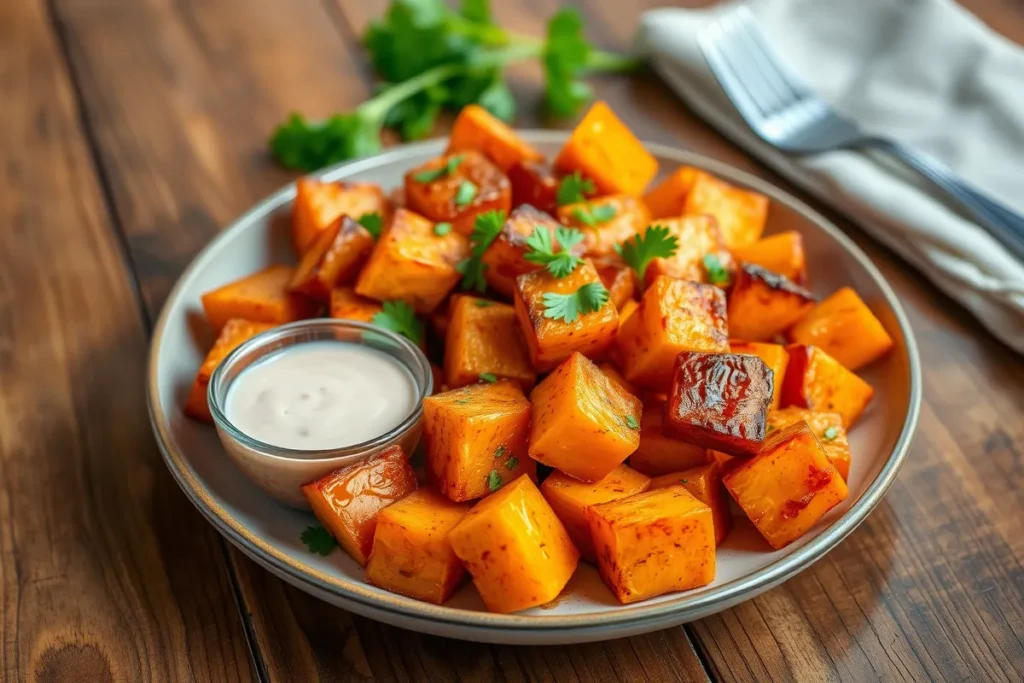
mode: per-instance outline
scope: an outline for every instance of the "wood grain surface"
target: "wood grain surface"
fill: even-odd
[[[5,681],[310,681],[574,681],[736,680],[741,681],[1021,681],[1024,669],[1024,364],[921,278],[834,214],[891,281],[917,332],[925,373],[925,406],[908,463],[882,504],[852,536],[810,570],[756,599],[696,624],[605,644],[524,648],[468,644],[393,629],[328,606],[279,581],[227,546],[190,506],[159,461],[141,402],[147,328],[181,270],[213,235],[256,200],[295,177],[276,168],[266,156],[266,134],[292,109],[318,116],[354,106],[368,94],[373,80],[358,43],[362,29],[387,3],[379,0],[5,0],[0,3],[0,424],[0,678]],[[699,121],[654,77],[599,79],[596,89],[643,138],[710,154],[786,186]],[[588,0],[579,4],[593,38],[604,47],[627,50],[640,10],[668,2]],[[527,65],[511,72],[522,126],[570,126],[538,115],[540,69]],[[502,25],[538,35],[557,1],[494,2]],[[965,3],[993,28],[1024,41],[1024,8],[999,0]]]

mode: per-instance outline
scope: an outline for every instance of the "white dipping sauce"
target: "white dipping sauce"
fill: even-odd
[[[322,341],[297,344],[272,354],[243,370],[234,380],[228,390],[225,402],[226,418],[241,432],[261,442],[280,447],[302,450],[315,450],[337,448],[358,444],[382,435],[400,424],[413,410],[417,397],[415,381],[407,369],[396,360],[380,351],[353,343]]]

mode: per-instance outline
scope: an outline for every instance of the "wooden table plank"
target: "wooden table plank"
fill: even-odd
[[[0,3],[0,267],[0,680],[9,681],[239,681],[251,678],[249,656],[224,558],[222,541],[179,492],[154,448],[142,397],[146,337],[132,280],[93,165],[64,60],[41,0]]]

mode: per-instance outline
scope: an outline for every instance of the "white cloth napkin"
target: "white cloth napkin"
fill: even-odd
[[[871,132],[892,136],[942,161],[963,178],[1020,211],[1024,211],[1024,49],[996,34],[950,0],[763,0],[749,4],[776,53],[823,98]],[[950,208],[926,180],[883,157],[859,151],[838,151],[803,157],[789,156],[762,142],[744,123],[711,73],[697,42],[705,27],[732,3],[705,10],[658,9],[642,16],[639,43],[657,71],[695,112],[788,179],[843,212],[929,277],[940,289],[967,307],[997,338],[1024,354],[1024,265],[980,227]]]

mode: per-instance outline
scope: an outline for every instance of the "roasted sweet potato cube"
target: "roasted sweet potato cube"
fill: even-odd
[[[300,178],[296,183],[296,197],[293,204],[292,223],[292,241],[296,254],[301,258],[317,239],[318,235],[343,215],[356,220],[367,214],[378,213],[386,220],[389,213],[389,205],[380,187],[371,183],[324,182],[311,178]]]
[[[601,576],[605,583],[621,603],[627,604],[664,594],[704,586],[715,579],[715,528],[711,509],[682,486],[671,486],[621,499],[590,506],[586,510]]]
[[[462,581],[465,572],[461,562],[455,554],[448,539],[448,534],[469,512],[470,504],[454,503],[430,489],[419,489],[379,513],[366,572],[366,580],[371,584],[390,591],[436,604],[444,603]]]
[[[788,334],[790,340],[796,343],[816,346],[830,355],[848,369],[854,371],[872,362],[887,353],[893,346],[893,341],[878,319],[852,288],[844,287],[822,301],[793,325]]]
[[[331,290],[335,287],[353,283],[374,247],[374,238],[367,229],[351,218],[343,216],[321,233],[302,258],[289,284],[290,291],[326,302],[329,298]]]
[[[529,444],[529,454],[534,460],[557,469],[582,481],[595,482],[603,478],[623,462],[637,448],[642,408],[640,401],[606,377],[600,369],[584,356],[576,352],[536,386],[530,397],[533,407],[533,415]]]
[[[252,322],[240,319],[231,319],[225,324],[199,369],[186,403],[184,412],[194,418],[212,423],[212,416],[209,409],[207,397],[207,389],[214,370],[227,355],[244,342],[262,332],[274,328],[272,324]]]
[[[651,489],[658,489],[673,486],[681,485],[702,502],[711,508],[715,533],[715,545],[720,546],[732,527],[732,518],[727,495],[722,482],[722,466],[715,461],[697,467],[656,477],[651,480]]]
[[[653,477],[689,469],[705,464],[709,461],[709,452],[705,447],[681,441],[666,434],[664,428],[664,402],[654,401],[645,404],[641,425],[639,445],[630,458],[630,466],[643,473]]]
[[[679,246],[674,255],[668,258],[655,258],[649,264],[645,273],[645,279],[648,285],[661,275],[702,283],[709,283],[708,268],[705,260],[710,253],[717,261],[717,265],[730,274],[735,268],[731,254],[725,250],[723,239],[714,218],[707,215],[700,215],[671,219],[656,220],[653,224],[667,228],[671,234],[677,238]],[[724,282],[712,282],[712,284],[727,284]]]
[[[491,210],[507,212],[511,209],[511,187],[507,176],[481,153],[469,150],[436,158],[407,173],[405,177],[405,188],[408,207],[432,221],[451,223],[455,232],[468,236],[472,231],[477,216]]]
[[[820,520],[822,516],[847,497],[848,491],[846,484],[827,458],[821,445],[806,423],[800,422],[772,435],[756,456],[738,462],[723,475],[723,482],[732,497],[773,549],[781,549],[804,534]]]
[[[579,555],[562,523],[529,477],[521,476],[503,489],[479,502],[448,535],[456,555],[463,561],[489,612],[509,613],[544,604],[555,599],[569,581],[577,566]]]
[[[777,344],[731,340],[730,345],[732,353],[759,356],[772,371],[773,381],[773,392],[771,404],[771,408],[778,408],[780,404],[782,388],[789,360],[788,354],[784,346]]]
[[[617,246],[627,239],[638,233],[644,232],[650,223],[650,217],[647,207],[636,197],[623,194],[604,196],[591,201],[569,204],[559,207],[557,215],[559,220],[566,225],[579,229],[584,235],[583,245],[586,256],[606,257],[615,255]]]
[[[535,229],[545,229],[550,232],[554,243],[554,231],[560,226],[553,217],[529,205],[523,205],[514,209],[508,217],[501,231],[484,254],[482,260],[486,267],[484,273],[487,283],[505,297],[512,297],[516,286],[516,279],[519,275],[537,270],[542,267],[525,259],[527,251],[526,241],[533,233]],[[572,249],[578,254],[582,254],[583,247],[581,243]]]
[[[683,351],[725,352],[729,350],[726,322],[726,299],[722,290],[717,287],[662,276],[656,279],[647,289],[636,312],[631,315],[618,334],[618,348],[621,355],[623,374],[632,382],[657,388],[666,388],[671,380],[676,357]]]
[[[366,322],[372,322],[373,318],[384,309],[379,302],[356,294],[353,287],[339,287],[332,290],[330,297],[330,316],[334,318]]]
[[[701,171],[693,167],[687,166],[682,166],[667,177],[643,196],[644,202],[648,207],[653,219],[670,218],[677,218],[682,215],[686,199],[693,184]]]
[[[214,330],[219,332],[231,318],[274,324],[282,324],[314,316],[320,307],[318,303],[287,291],[294,269],[284,265],[274,265],[256,273],[227,284],[202,295],[201,302],[207,319]]]
[[[619,310],[619,328],[621,332],[622,327],[628,320],[630,316],[638,310],[639,306],[639,302],[633,299],[630,299],[623,303],[623,304]]]
[[[637,392],[635,387],[623,377],[617,367],[610,363],[601,363],[598,367],[605,375],[610,380],[616,384],[628,393],[635,395]]]
[[[454,388],[482,381],[493,381],[498,378],[516,381],[524,391],[529,391],[536,382],[536,374],[532,367],[527,348],[519,328],[513,306],[470,296],[460,296],[453,302],[450,322],[447,329],[445,349],[445,374],[447,386]]]
[[[582,558],[592,562],[596,559],[589,526],[586,517],[586,508],[591,505],[612,501],[647,491],[650,486],[650,478],[624,465],[620,465],[604,478],[594,483],[584,483],[558,471],[551,473],[544,481],[540,489],[545,498],[564,525]]]
[[[368,262],[357,279],[355,290],[360,295],[381,301],[402,300],[410,304],[419,313],[430,313],[440,304],[462,277],[455,266],[469,254],[468,240],[464,236],[453,231],[443,235],[435,235],[434,224],[422,216],[404,209],[399,209],[395,213],[390,225],[379,238]]]
[[[462,502],[485,496],[523,474],[536,479],[536,465],[527,455],[531,410],[530,403],[516,383],[503,381],[491,384],[476,384],[433,395],[423,400],[423,443],[429,472],[438,489],[453,501]]]
[[[744,263],[740,266],[728,300],[728,325],[730,335],[734,338],[752,341],[767,341],[783,331],[806,314],[814,306],[814,299],[810,292],[785,277],[751,264]]]
[[[805,254],[802,235],[795,231],[787,231],[763,238],[748,245],[733,247],[732,253],[735,260],[754,264],[784,276],[801,285],[805,284],[807,279]]]
[[[557,197],[560,180],[549,165],[542,161],[522,161],[511,166],[507,172],[511,187],[513,208],[528,205],[551,215],[555,214],[558,208]]]
[[[573,322],[546,317],[545,294],[571,295],[584,285],[601,282],[593,263],[586,261],[565,278],[556,278],[546,270],[539,270],[519,276],[516,281],[514,304],[520,328],[526,341],[534,368],[540,372],[548,371],[575,352],[596,356],[610,347],[614,342],[619,326],[617,310],[609,302],[596,311],[582,314]]]
[[[783,385],[781,403],[783,407],[797,406],[819,412],[835,412],[841,416],[843,427],[849,429],[857,420],[872,398],[874,391],[870,385],[819,348],[806,345],[792,344],[786,347],[790,360]]]
[[[618,257],[593,258],[593,262],[604,285],[609,292],[609,301],[621,312],[623,306],[629,301],[633,300],[637,287],[635,271],[629,267]]]
[[[769,201],[767,197],[758,193],[741,189],[702,171],[698,173],[686,197],[682,214],[687,215],[710,215],[714,217],[722,233],[726,247],[731,249],[756,242],[761,236],[764,229],[769,208]]]
[[[480,105],[472,104],[463,108],[454,122],[446,155],[468,151],[481,152],[502,171],[507,173],[513,165],[524,161],[543,162],[544,156],[530,145],[524,141],[505,123],[491,114]]]
[[[752,455],[758,451],[765,437],[768,411],[772,399],[774,382],[771,369],[757,356],[737,354],[712,354],[697,352],[683,352],[678,357],[665,415],[664,428],[667,434],[688,442],[735,455]]]
[[[317,518],[345,550],[361,565],[365,566],[371,551],[378,514],[389,505],[400,500],[417,489],[418,484],[406,454],[400,446],[392,446],[367,459],[337,470],[300,488]]]
[[[828,459],[841,475],[844,481],[848,481],[851,458],[851,452],[846,429],[842,426],[842,418],[838,413],[826,412],[818,412],[796,407],[771,410],[768,417],[768,427],[769,433],[783,430],[802,421],[807,423],[823,448]]]
[[[604,102],[599,101],[594,103],[574,130],[570,137],[555,159],[554,166],[556,170],[568,174],[578,170],[585,177],[593,180],[598,191],[602,194],[622,193],[640,195],[657,172],[658,162]]]

